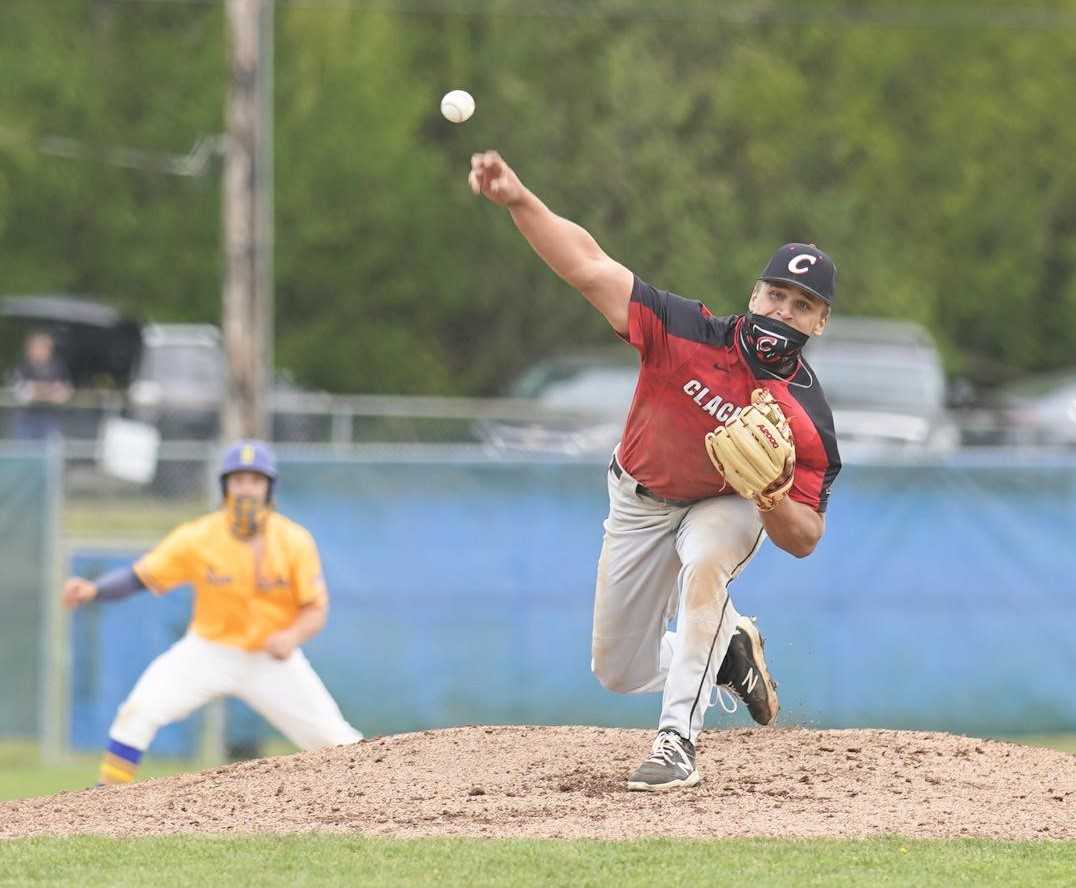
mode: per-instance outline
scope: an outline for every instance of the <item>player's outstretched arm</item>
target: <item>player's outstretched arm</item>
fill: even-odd
[[[811,554],[825,532],[825,517],[807,505],[785,497],[772,510],[760,512],[767,536],[780,548],[801,559]]]
[[[606,318],[614,330],[623,335],[628,334],[628,310],[634,279],[633,273],[604,252],[589,232],[577,224],[554,213],[535,195],[523,185],[516,174],[496,151],[487,151],[472,156],[469,183],[472,191],[501,206],[508,208],[518,229],[548,266],[592,303]]]
[[[95,600],[107,601],[120,600],[139,593],[147,588],[139,576],[130,566],[113,569],[94,582],[78,577],[72,577],[65,582],[62,593],[63,604],[69,609],[74,609],[87,602]]]

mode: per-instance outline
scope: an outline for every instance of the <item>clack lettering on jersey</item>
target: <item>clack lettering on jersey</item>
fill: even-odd
[[[219,574],[211,567],[207,567],[205,579],[208,584],[215,585],[227,585],[233,582],[233,577],[223,574]]]
[[[692,378],[683,387],[683,391],[708,414],[723,423],[727,423],[739,415],[743,408],[736,406],[730,402],[725,400],[719,395],[714,395],[704,402],[705,397],[710,394],[709,388],[699,381]]]

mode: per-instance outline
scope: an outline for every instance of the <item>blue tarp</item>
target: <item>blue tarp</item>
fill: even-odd
[[[780,685],[783,724],[936,729],[989,735],[1076,730],[1076,698],[1069,689],[1076,666],[1076,555],[1071,544],[1076,521],[1076,459],[1015,463],[1011,455],[973,455],[937,465],[851,466],[842,471],[831,500],[826,536],[811,558],[798,560],[767,544],[731,590],[740,612],[757,615],[767,641],[768,662]],[[577,463],[283,460],[280,509],[310,529],[319,543],[332,598],[329,626],[306,651],[350,720],[368,734],[475,723],[581,723],[650,726],[658,716],[658,696],[618,696],[602,689],[588,670],[593,582],[606,506],[604,467]],[[148,661],[182,630],[179,599],[166,603],[149,599],[86,610],[75,622],[76,675],[81,658],[97,659],[97,687],[83,683],[73,702],[73,740],[98,746],[116,705]],[[709,725],[748,724],[743,712],[732,718],[712,709]]]

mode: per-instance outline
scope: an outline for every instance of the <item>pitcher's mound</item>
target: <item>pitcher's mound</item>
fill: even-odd
[[[208,834],[326,832],[392,836],[548,837],[622,839],[645,837],[859,837],[896,834],[915,837],[1076,838],[1076,756],[1051,750],[935,733],[867,730],[815,731],[800,729],[723,730],[703,733],[697,762],[704,779],[698,787],[662,793],[627,792],[625,779],[649,752],[652,731],[584,727],[468,727],[384,737],[351,746],[247,762],[190,775],[0,804],[0,837],[87,833],[123,837],[184,833]]]

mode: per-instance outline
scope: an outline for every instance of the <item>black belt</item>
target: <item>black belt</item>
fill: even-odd
[[[636,483],[635,488],[636,495],[643,496],[660,503],[674,507],[681,508],[687,507],[693,505],[695,501],[690,501],[676,500],[664,497],[655,493],[641,483]],[[609,468],[618,479],[620,479],[624,471],[618,462],[615,453],[611,460]]]

